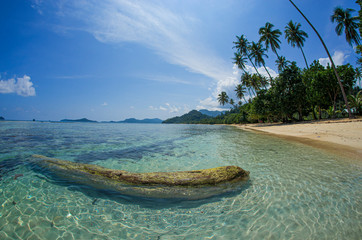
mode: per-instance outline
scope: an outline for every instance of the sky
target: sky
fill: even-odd
[[[194,109],[220,110],[221,106],[217,103],[217,95],[223,90],[233,97],[235,87],[240,81],[241,72],[233,64],[233,57],[235,36],[244,34],[248,40],[257,42],[259,38],[258,30],[268,21],[283,32],[279,53],[291,61],[296,61],[299,67],[305,68],[304,61],[300,49],[291,47],[284,38],[284,28],[290,20],[301,23],[301,27],[309,36],[304,44],[304,50],[308,63],[318,59],[325,66],[328,62],[326,52],[312,29],[291,4],[287,0],[115,0],[1,0],[0,6],[0,116],[10,120],[48,120],[57,121],[65,118],[72,119],[86,118],[99,121],[122,120],[128,118],[156,118],[165,119],[183,114]],[[335,25],[329,19],[335,7],[352,8],[358,11],[359,7],[354,0],[294,0],[295,4],[301,9],[318,30],[338,65],[349,63],[355,66],[357,56],[351,46],[346,43],[344,36],[336,36]],[[275,64],[276,56],[269,49],[266,65],[272,76],[277,76],[278,72]],[[253,68],[248,64],[247,68],[252,74]]]

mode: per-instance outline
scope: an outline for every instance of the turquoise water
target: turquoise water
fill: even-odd
[[[243,131],[229,126],[129,124],[43,123],[35,122],[0,122],[0,239],[362,239],[362,184],[361,163],[330,154],[319,149],[266,135]],[[139,172],[191,170],[228,165],[238,165],[251,173],[249,182],[239,191],[195,201],[172,201],[137,198],[99,190],[50,177],[46,174],[35,170],[30,160],[33,153],[77,162],[97,164],[105,167]]]

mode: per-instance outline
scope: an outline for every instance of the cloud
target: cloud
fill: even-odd
[[[105,101],[104,103],[100,105],[104,106],[108,106],[108,103],[106,102]]]
[[[43,5],[43,0],[33,0],[31,6],[33,8],[40,14],[43,15],[43,11],[41,9],[42,3]]]
[[[224,85],[231,81],[236,81],[230,79],[233,75],[230,60],[226,60],[216,55],[208,45],[208,41],[198,35],[201,31],[198,19],[172,10],[166,6],[169,2],[159,2],[142,0],[138,1],[120,0],[109,0],[97,1],[93,0],[83,1],[63,0],[61,4],[47,2],[49,6],[45,6],[45,1],[40,4],[36,4],[37,8],[41,8],[44,13],[46,9],[53,11],[56,6],[55,12],[57,17],[63,18],[59,21],[61,24],[60,28],[77,31],[81,30],[90,33],[99,41],[104,43],[121,44],[125,42],[130,42],[137,43],[150,49],[169,63],[184,67],[191,72],[201,74],[212,79],[214,84]],[[190,82],[176,78],[159,78],[152,77],[148,79],[155,80],[186,84],[190,84]]]
[[[200,100],[200,106],[199,104],[196,108],[196,110],[206,109],[214,111],[220,111],[224,110],[220,105],[216,99],[211,97],[209,97],[203,100]]]
[[[143,75],[145,76],[139,76],[142,78],[153,81],[165,83],[172,83],[188,85],[197,85],[197,83],[195,82],[186,81],[186,80],[172,76],[160,75],[154,76],[156,75],[147,75],[149,76]]]
[[[101,1],[91,0],[76,1],[72,0],[62,0],[60,4],[55,1],[47,1],[48,8],[44,0],[35,5],[44,12],[46,8],[60,18],[59,27],[62,31],[84,31],[94,36],[100,42],[108,44],[123,44],[127,42],[137,43],[149,49],[169,63],[183,67],[190,72],[204,75],[211,80],[210,87],[211,97],[215,103],[218,94],[222,91],[232,92],[241,77],[239,71],[232,66],[230,59],[225,59],[217,55],[209,45],[208,38],[199,35],[203,28],[202,23],[198,18],[197,12],[190,11],[186,14],[173,8],[170,1],[126,0],[105,0]],[[176,77],[150,76],[145,79],[163,82],[185,84],[199,84],[194,81],[190,82]],[[251,66],[247,66],[247,71],[252,73],[256,71]],[[251,1],[243,3],[247,9]],[[273,77],[277,75],[273,70],[269,69]],[[170,106],[163,106],[162,109],[170,110]],[[260,71],[263,75],[265,70],[260,68]]]
[[[168,103],[164,104],[167,106],[170,113],[179,112],[181,109],[182,108],[171,105]]]
[[[31,96],[35,96],[36,94],[35,89],[32,82],[30,77],[26,75],[25,74],[22,78],[20,77],[15,79],[15,78],[10,79],[6,80],[0,80],[0,93],[6,94],[9,93],[15,93],[18,95],[26,97]]]
[[[153,106],[149,106],[149,109],[155,111],[160,111],[158,110],[170,112],[171,113],[178,112],[183,108],[179,107],[178,107],[174,105],[168,104],[170,103],[166,103],[162,106],[156,107]],[[184,109],[187,109],[186,105]]]
[[[341,65],[343,65],[344,61],[348,56],[349,55],[345,55],[343,52],[339,51],[335,51],[332,57],[333,61],[336,66]],[[325,67],[329,64],[330,66],[331,64],[329,59],[328,57],[326,58],[319,58],[319,63]]]

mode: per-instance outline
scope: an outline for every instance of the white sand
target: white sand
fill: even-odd
[[[266,133],[275,134],[305,143],[314,146],[326,148],[339,152],[339,151],[352,153],[356,157],[362,159],[362,118],[352,120],[348,119],[334,120],[328,120],[312,122],[291,124],[256,124],[234,125],[245,130],[261,131]]]

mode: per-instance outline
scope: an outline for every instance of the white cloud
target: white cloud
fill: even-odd
[[[336,66],[341,65],[343,65],[344,61],[348,56],[349,55],[345,55],[343,52],[339,51],[335,51],[332,57],[333,61]],[[319,63],[325,67],[329,64],[330,66],[331,64],[329,59],[328,57],[326,58],[321,58],[319,59]]]
[[[167,108],[166,108],[162,106],[161,107],[160,105],[159,110],[166,111],[167,111]]]
[[[35,89],[32,82],[30,77],[26,75],[25,74],[22,78],[20,77],[15,79],[15,78],[10,79],[6,80],[0,80],[0,93],[5,93],[3,94],[10,93],[15,93],[21,96],[27,97],[30,96],[35,96],[36,94]]]
[[[165,103],[164,106],[155,107],[153,106],[149,106],[149,109],[155,111],[159,111],[159,110],[163,111],[167,111],[171,113],[178,112],[183,108],[172,105],[168,103]],[[185,109],[187,109],[186,105],[184,108]]]
[[[148,80],[165,83],[173,83],[189,85],[197,85],[197,83],[195,82],[186,81],[186,80],[176,77],[172,76],[160,75],[147,75],[149,76],[143,75],[145,76],[139,76],[141,77]]]
[[[42,15],[43,13],[41,9],[42,3],[43,5],[43,0],[33,0],[31,6],[33,8],[38,11],[38,13]]]
[[[197,20],[197,13],[193,16],[183,14],[182,11],[173,11],[167,5],[173,5],[167,1],[155,1],[141,0],[137,1],[125,0],[106,0],[100,1],[92,0],[84,1],[64,0],[59,4],[52,4],[57,6],[56,15],[60,17],[67,18],[71,23],[66,25],[63,23],[69,21],[60,21],[63,25],[58,27],[65,31],[73,30],[77,31],[81,30],[91,34],[99,41],[105,43],[122,44],[125,42],[130,42],[137,43],[150,49],[169,63],[185,67],[188,71],[204,75],[212,80],[210,84],[211,98],[215,102],[218,94],[222,91],[233,92],[235,86],[240,80],[240,74],[237,68],[231,66],[230,59],[224,59],[217,55],[210,46],[208,46],[207,38],[199,35],[202,21]],[[151,80],[187,84],[198,84],[174,77],[151,76],[147,78]],[[169,106],[164,107],[151,107],[154,109],[165,109],[175,112],[180,109]],[[255,72],[252,66],[246,66],[248,71],[252,73]],[[44,8],[45,2],[42,2],[36,6]],[[252,1],[245,2],[245,7],[248,7]],[[270,69],[272,76],[276,76],[276,73]],[[265,69],[260,69],[261,74],[264,74]]]
[[[216,100],[219,94],[223,91],[227,93],[229,97],[234,99],[235,102],[235,89],[236,85],[240,83],[240,77],[243,72],[239,69],[238,70],[237,65],[233,65],[233,73],[232,75],[217,82],[217,85],[214,92],[213,93],[212,97],[207,98],[201,101],[200,102],[201,105],[197,107],[200,109],[205,108],[209,110],[220,110],[222,109],[217,100]],[[264,67],[259,67],[261,68],[257,68],[258,72],[263,76],[264,76],[269,79],[269,76]],[[255,69],[255,68],[250,65],[246,65],[246,71],[252,74],[257,73]],[[275,71],[268,67],[266,67],[273,79],[274,78],[278,76],[278,75]]]
[[[223,110],[217,100],[214,99],[216,98],[209,97],[203,100],[200,100],[200,106],[199,104],[196,108],[197,110],[206,109],[213,111],[221,111]]]
[[[100,105],[104,106],[108,106],[108,103],[106,102],[105,101],[104,103]]]
[[[167,106],[170,113],[177,112],[179,112],[181,108],[179,107],[173,106],[175,105],[170,105],[169,103],[165,103],[166,107]]]
[[[236,82],[233,76],[229,58],[226,60],[216,55],[201,36],[197,36],[200,31],[197,19],[171,10],[166,7],[167,2],[163,3],[159,2],[142,0],[138,1],[121,0],[85,1],[62,0],[62,4],[58,4],[56,12],[57,16],[73,20],[69,26],[60,26],[60,28],[73,29],[77,31],[81,30],[91,33],[99,42],[121,44],[125,42],[135,42],[144,46],[152,50],[163,58],[169,63],[185,67],[188,71],[201,74],[212,79],[214,86],[219,85],[219,88],[230,85],[230,82]],[[163,81],[187,84],[194,84],[179,78],[150,77],[151,80]],[[36,4],[37,7],[41,7],[45,8],[44,4]]]

